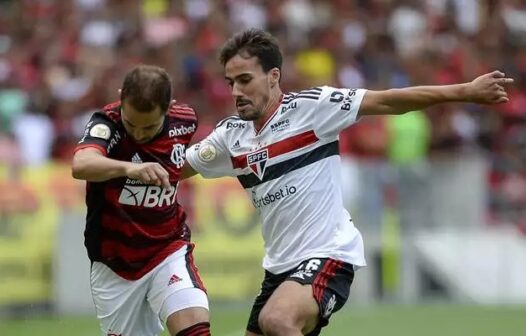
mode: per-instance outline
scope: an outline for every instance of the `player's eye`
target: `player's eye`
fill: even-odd
[[[244,85],[249,83],[251,80],[251,78],[249,77],[243,77],[239,79],[239,82]]]

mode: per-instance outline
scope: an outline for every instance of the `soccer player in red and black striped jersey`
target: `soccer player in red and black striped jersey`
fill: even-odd
[[[162,331],[164,322],[172,335],[209,335],[208,299],[193,260],[189,229],[186,223],[186,214],[177,201],[177,189],[185,159],[185,150],[197,128],[197,118],[191,107],[175,104],[172,100],[171,79],[165,70],[158,67],[142,65],[131,70],[124,79],[119,102],[107,106],[93,114],[78,145],[73,159],[72,172],[75,178],[87,181],[86,195],[87,215],[85,243],[91,263],[91,283],[93,299],[103,332],[109,335],[157,335]]]

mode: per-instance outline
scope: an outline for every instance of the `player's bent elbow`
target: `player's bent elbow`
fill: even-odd
[[[74,154],[72,161],[71,169],[73,178],[83,180],[87,180],[88,178],[87,174],[88,167],[90,160],[93,160],[93,157],[90,157],[91,153],[87,150],[82,150]]]
[[[88,180],[93,173],[93,162],[98,160],[96,159],[101,155],[97,149],[90,148],[86,148],[78,151],[74,154],[72,161],[71,169],[73,178],[83,180]]]
[[[71,167],[72,177],[76,179],[85,179],[84,168],[84,166],[81,159],[76,156],[74,156]]]

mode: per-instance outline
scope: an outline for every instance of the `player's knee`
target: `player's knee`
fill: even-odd
[[[259,317],[259,325],[265,335],[278,336],[285,335],[289,335],[296,331],[297,327],[291,319],[287,317],[287,314],[280,313],[279,311],[262,311]]]
[[[211,335],[210,330],[210,323],[208,322],[201,322],[184,329],[178,332],[175,336],[209,336]]]

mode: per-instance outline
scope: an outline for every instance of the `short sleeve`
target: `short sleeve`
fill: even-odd
[[[230,154],[227,148],[224,144],[225,143],[221,129],[216,129],[205,139],[187,149],[186,154],[187,161],[193,169],[206,178],[213,178],[225,176],[236,176]]]
[[[313,119],[315,132],[319,138],[337,136],[343,130],[357,121],[359,108],[366,91],[365,89],[354,89],[336,88],[324,86],[317,102],[317,107],[313,110],[314,115]]]
[[[83,136],[77,144],[75,151],[89,147],[93,147],[99,149],[104,155],[108,155],[111,150],[121,138],[117,129],[117,125],[102,112],[95,112],[86,126],[84,132]]]

